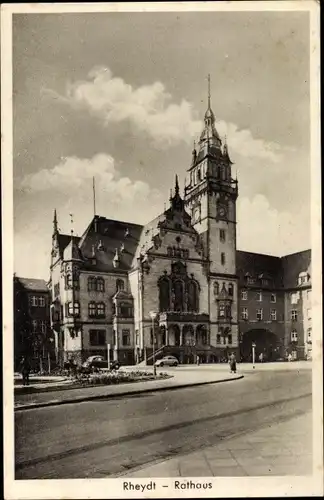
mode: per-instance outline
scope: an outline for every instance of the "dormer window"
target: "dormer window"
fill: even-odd
[[[307,272],[301,272],[298,277],[298,285],[300,285],[307,284],[309,280],[309,276]]]

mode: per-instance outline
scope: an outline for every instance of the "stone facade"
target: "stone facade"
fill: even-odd
[[[201,362],[217,361],[227,358],[229,352],[235,352],[238,358],[249,358],[252,342],[256,342],[258,354],[262,353],[271,360],[290,350],[306,354],[305,328],[310,329],[305,322],[306,300],[302,295],[301,310],[296,316],[297,342],[291,343],[291,314],[288,296],[298,285],[298,274],[303,271],[304,263],[290,256],[280,258],[238,251],[236,247],[236,202],[238,195],[238,181],[232,178],[230,158],[227,145],[220,138],[215,127],[215,119],[209,101],[199,145],[193,152],[183,197],[181,197],[177,177],[174,191],[171,195],[169,208],[145,226],[111,220],[95,215],[81,238],[59,233],[56,212],[54,218],[50,288],[51,298],[51,320],[61,364],[71,356],[80,362],[91,355],[100,354],[107,358],[107,346],[110,345],[110,356],[127,364],[143,361],[152,362],[152,356],[173,354],[183,363],[195,362],[198,355]],[[305,273],[310,276],[309,264]]]
[[[15,312],[14,319],[14,369],[18,370],[23,357],[27,357],[31,364],[31,368],[36,371],[49,371],[56,365],[55,344],[50,325],[50,294],[46,282],[41,279],[24,278],[16,276],[14,278],[14,308]]]

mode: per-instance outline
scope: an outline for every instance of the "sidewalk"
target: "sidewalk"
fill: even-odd
[[[58,391],[15,395],[15,410],[20,410],[80,402],[129,395],[134,395],[140,393],[167,390],[189,387],[195,385],[201,385],[236,380],[244,377],[240,374],[229,374],[228,366],[224,365],[223,370],[200,371],[194,370],[190,371],[184,370],[175,370],[169,373],[174,376],[167,379],[154,380],[143,382],[139,382],[116,385],[91,387],[87,388],[69,389]]]
[[[290,475],[295,476],[312,474],[312,414],[309,412],[281,423],[275,424],[240,436],[222,440],[219,444],[205,448],[199,451],[167,460],[127,473],[119,474],[118,477],[156,478],[163,477],[207,477],[267,476]]]

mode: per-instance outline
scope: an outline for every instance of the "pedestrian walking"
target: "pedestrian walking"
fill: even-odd
[[[198,355],[197,354],[196,363],[198,367],[200,364],[200,359]]]
[[[232,353],[229,358],[230,370],[231,373],[236,373],[236,358],[234,354],[235,353]]]
[[[259,360],[262,364],[263,360],[263,353],[260,353],[259,358]]]
[[[29,385],[30,364],[27,357],[23,357],[20,365],[21,369],[22,379],[23,377],[23,384],[24,386]]]

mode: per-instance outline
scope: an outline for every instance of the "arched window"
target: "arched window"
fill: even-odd
[[[90,302],[88,306],[88,313],[89,317],[95,317],[96,315],[96,303],[94,302]]]
[[[96,278],[92,276],[91,275],[88,279],[88,291],[92,291],[96,290]]]
[[[219,293],[219,284],[216,280],[214,283],[214,295],[218,295]]]
[[[123,291],[124,289],[124,281],[121,279],[117,279],[116,284],[116,290],[119,291]]]
[[[97,277],[97,291],[104,292],[105,290],[105,283],[103,278],[99,277],[98,279]]]
[[[188,282],[188,290],[187,288],[188,296],[188,312],[198,312],[199,308],[198,301],[198,286],[196,282],[192,280]]]
[[[183,283],[181,280],[177,280],[173,282],[174,302],[174,311],[181,312],[184,310],[184,290]]]
[[[170,310],[170,283],[168,278],[163,278],[159,280],[159,296],[160,312],[166,311]]]
[[[234,292],[233,284],[229,284],[228,287],[228,295],[232,297]]]

